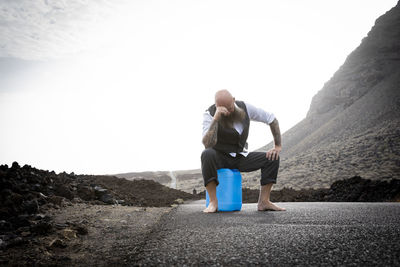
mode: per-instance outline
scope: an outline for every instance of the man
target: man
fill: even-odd
[[[215,95],[215,104],[209,107],[204,115],[203,126],[203,137],[202,141],[205,147],[201,156],[204,184],[209,195],[210,201],[208,207],[202,212],[211,213],[218,211],[218,200],[216,196],[216,187],[219,184],[217,174],[217,169],[224,168],[237,169],[242,172],[249,172],[261,169],[261,185],[258,203],[258,210],[263,211],[267,210],[284,211],[284,208],[279,207],[270,201],[270,194],[272,186],[276,182],[279,165],[279,154],[281,150],[281,136],[278,122],[274,115],[242,101],[235,101],[235,99],[228,90],[220,90]],[[250,120],[263,122],[269,125],[274,139],[275,147],[267,152],[248,152],[246,142],[249,130]]]

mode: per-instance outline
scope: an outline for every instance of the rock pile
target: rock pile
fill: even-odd
[[[296,190],[289,188],[283,188],[283,189],[271,192],[271,201],[280,202],[305,202],[318,201],[341,202],[400,202],[400,179],[393,179],[389,181],[384,181],[364,179],[358,176],[353,176],[355,177],[334,182],[329,188],[315,189],[308,189]],[[244,203],[254,203],[258,201],[259,190],[244,188],[242,192],[243,200]]]
[[[65,173],[57,175],[53,172],[38,170],[25,164],[22,168],[15,161],[9,169],[7,165],[0,165],[0,184],[1,192],[0,199],[1,203],[0,210],[0,250],[30,243],[38,236],[50,234],[55,232],[59,226],[55,225],[51,217],[46,215],[46,211],[52,208],[59,208],[70,203],[74,200],[74,196],[67,182],[72,180],[73,174],[69,175]],[[79,229],[79,233],[83,234],[87,233],[85,226],[77,224],[74,225],[65,225],[72,230],[70,231]]]
[[[376,180],[372,181],[368,179],[364,179],[358,176],[353,176],[355,177],[345,180],[340,180],[333,183],[330,188],[328,192],[324,197],[325,201],[364,202],[388,202],[392,201],[399,202],[400,200],[400,179],[393,179],[389,181],[382,181]]]
[[[112,195],[114,199],[118,199],[118,203],[122,200],[122,205],[130,205],[148,207],[148,206],[157,207],[166,207],[175,204],[180,204],[179,202],[186,200],[191,200],[200,199],[198,196],[178,190],[170,188],[152,180],[129,180],[108,176],[85,176],[85,183],[95,184],[103,188],[107,188]]]
[[[10,168],[6,165],[0,165],[0,249],[21,245],[31,241],[36,236],[49,234],[61,229],[81,235],[88,233],[84,224],[56,225],[50,216],[46,215],[50,209],[58,209],[74,203],[84,203],[106,205],[115,204],[134,206],[169,206],[188,199],[198,199],[198,197],[181,191],[168,188],[153,181],[142,180],[131,181],[111,176],[77,175],[65,172],[57,174],[53,171],[40,170],[27,165],[21,167],[15,161]],[[60,242],[56,241],[51,246],[58,246]]]

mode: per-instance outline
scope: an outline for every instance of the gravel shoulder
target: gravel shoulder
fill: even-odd
[[[101,205],[89,206],[84,204],[82,205],[77,205],[55,214],[55,221],[61,223],[68,221],[80,221],[85,220],[89,233],[79,240],[71,240],[71,243],[65,251],[61,251],[58,255],[62,256],[63,254],[71,258],[72,265],[90,266],[105,266],[116,265],[120,266],[134,262],[141,248],[145,243],[147,237],[159,223],[162,216],[169,213],[173,208],[169,207],[155,208],[157,207],[147,207],[107,206]],[[75,244],[78,249],[73,249]]]
[[[139,207],[115,205],[108,206],[104,205],[95,205],[84,203],[79,203],[56,210],[49,211],[49,215],[53,217],[57,229],[52,233],[37,239],[32,243],[25,244],[23,249],[19,246],[7,250],[5,255],[1,255],[3,259],[8,258],[7,265],[20,264],[25,265],[50,266],[123,266],[136,261],[138,254],[147,241],[147,237],[156,229],[162,217],[172,211],[175,207]],[[80,233],[73,225],[78,225],[87,232]]]

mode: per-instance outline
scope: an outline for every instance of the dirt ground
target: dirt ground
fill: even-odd
[[[30,242],[12,247],[0,254],[0,264],[6,266],[20,265],[41,266],[117,266],[132,265],[144,244],[148,235],[156,228],[163,215],[171,211],[175,207],[139,207],[115,205],[95,205],[84,203],[78,203],[48,212],[53,219],[57,228],[50,234],[34,239]]]

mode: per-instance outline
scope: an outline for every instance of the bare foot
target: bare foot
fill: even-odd
[[[218,208],[218,205],[212,202],[210,202],[207,208],[202,211],[205,213],[213,213],[217,212]]]
[[[258,211],[269,211],[267,210],[274,211],[286,211],[286,209],[284,208],[282,208],[276,205],[270,201],[266,202],[263,201],[258,203]]]

